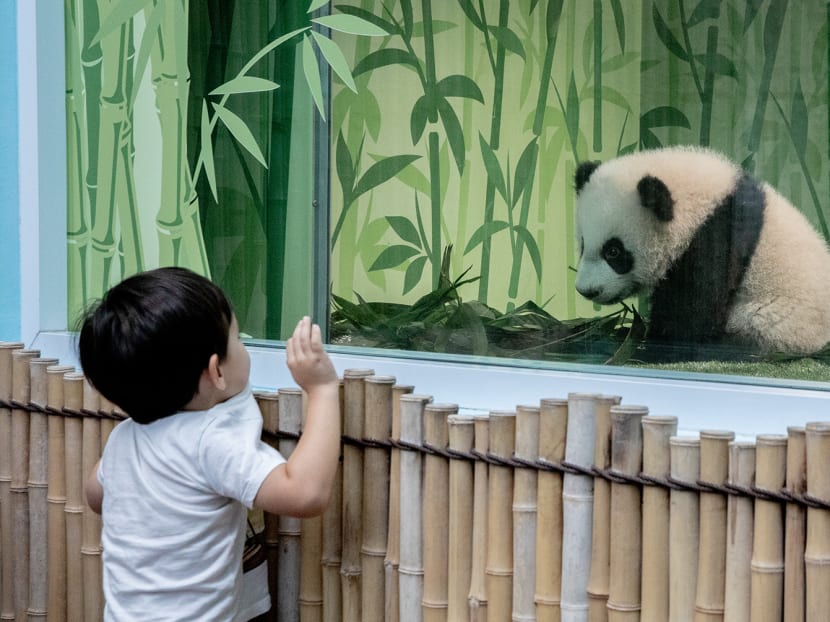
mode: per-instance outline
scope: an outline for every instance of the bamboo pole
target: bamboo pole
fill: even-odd
[[[342,528],[343,538],[341,568],[342,606],[343,622],[360,622],[362,618],[361,608],[362,600],[362,586],[360,550],[362,541],[361,524],[361,516],[363,489],[363,453],[362,448],[347,443],[344,447],[343,470],[343,491]],[[344,436],[359,440],[363,437],[364,417],[364,378],[375,373],[370,369],[351,369],[344,372],[344,413],[343,426]]]
[[[670,511],[670,493],[668,488],[661,486],[648,486],[643,489],[642,558],[643,562],[642,579],[642,601],[641,618],[642,622],[666,622],[669,618],[669,561],[670,539],[669,535]],[[670,475],[671,463],[670,438],[677,433],[677,416],[647,416],[642,418],[643,438],[643,474],[664,481]]]
[[[695,622],[716,621],[723,620],[726,551],[727,503],[723,494],[712,492],[703,492],[700,496],[700,534],[697,590],[695,602]],[[700,450],[701,480],[711,484],[722,485],[726,481],[728,474],[728,443],[734,439],[734,433],[723,431],[702,431],[700,435],[701,443]]]
[[[487,558],[487,538],[488,526],[487,522],[488,492],[489,487],[488,478],[488,465],[484,460],[478,459],[474,467],[473,500],[472,550],[470,588],[468,597],[470,616],[470,622],[487,622],[486,562]],[[475,418],[474,427],[474,449],[480,456],[485,455],[489,449],[489,417],[481,416]]]
[[[29,477],[29,455],[30,451],[29,436],[29,412],[23,408],[13,408],[11,426],[11,452],[12,476],[10,489],[11,495],[13,548],[14,569],[13,574],[15,619],[22,620],[26,618],[29,601],[29,559],[30,529],[28,481]],[[30,401],[31,389],[30,361],[38,357],[40,353],[34,350],[13,350],[12,355],[12,398],[19,403],[26,404]]]
[[[751,618],[753,622],[779,622],[783,619],[784,605],[784,573],[785,563],[784,540],[784,508],[780,502],[771,500],[755,499],[755,522],[754,541],[751,565]],[[755,483],[758,488],[777,492],[783,488],[786,482],[787,458],[787,435],[759,435],[756,440],[757,444],[757,462]]]
[[[66,609],[68,620],[83,619],[86,590],[96,589],[94,585],[88,585],[83,582],[82,542],[83,538],[83,512],[86,504],[83,495],[83,487],[84,475],[82,471],[83,434],[82,423],[79,418],[66,418],[65,423],[65,453],[64,471],[66,482],[66,502],[64,506],[64,518],[66,533],[66,588],[67,592]],[[67,409],[96,411],[100,399],[97,393],[85,379],[81,371],[64,374],[64,402]]]
[[[699,493],[687,490],[672,489],[670,493],[670,523],[669,530],[671,545],[669,552],[669,564],[670,622],[692,622],[695,616],[694,609],[698,570],[699,521]],[[700,477],[700,439],[691,437],[672,437],[670,441],[671,463],[671,478],[680,482],[695,483]]]
[[[588,598],[588,621],[593,622],[605,622],[608,618],[607,602],[609,593],[610,573],[611,486],[611,481],[597,475],[593,483],[593,504],[590,571],[586,590]],[[620,396],[596,396],[596,401],[593,464],[600,469],[611,468],[611,407],[620,403]]]
[[[400,541],[399,594],[400,602],[399,617],[401,622],[416,622],[422,620],[423,583],[424,579],[422,513],[423,481],[422,456],[418,450],[408,450],[401,453],[400,516]],[[431,398],[426,396],[411,394],[400,397],[401,421],[401,441],[420,448],[423,443],[423,415],[425,407]]]
[[[383,619],[385,608],[385,573],[384,564],[388,534],[389,483],[390,457],[386,447],[365,447],[363,457],[362,533],[361,557],[362,591],[362,614],[364,619]],[[375,441],[386,442],[391,437],[392,415],[392,388],[396,378],[389,376],[369,376],[364,381],[365,400],[364,419],[364,437]]]
[[[724,619],[737,622],[750,621],[750,601],[751,567],[753,532],[753,504],[751,498],[734,495],[729,495],[727,502],[727,521],[724,602]],[[756,450],[754,443],[731,442],[729,446],[728,480],[730,484],[748,489],[753,485],[755,476]]]
[[[48,484],[47,488],[48,520],[47,579],[48,588],[47,619],[57,621],[66,620],[66,534],[64,508],[66,500],[66,483],[64,474],[65,450],[64,416],[57,411],[64,407],[64,374],[75,370],[70,366],[53,365],[47,368],[47,396],[46,405],[53,410],[48,416]]]
[[[562,553],[561,618],[564,622],[583,622],[587,620],[588,608],[587,589],[590,569],[592,542],[593,478],[586,475],[566,473],[563,482],[563,549]],[[572,393],[568,397],[568,423],[565,456],[567,462],[586,468],[592,467],[594,447],[597,395]]]
[[[343,471],[342,466],[343,449],[341,445],[341,461],[338,465],[330,501],[323,515],[323,536],[321,557],[322,573],[323,605],[323,615],[325,622],[340,622],[342,617],[341,579],[340,577],[342,542]],[[343,430],[343,385],[341,381],[339,389],[340,413],[340,429]]]
[[[279,557],[279,516],[264,511],[263,518],[264,525],[262,535],[268,567],[268,586],[272,604],[265,618],[268,622],[274,622],[277,618],[277,597],[279,589],[278,561]],[[254,394],[263,417],[263,431],[267,433],[266,442],[273,448],[279,450],[276,435],[279,430],[279,393],[272,391],[259,391]]]
[[[101,515],[93,511],[87,503],[83,503],[81,553],[84,591],[83,602],[84,616],[90,620],[99,620],[103,618],[104,603],[101,532],[102,528]],[[82,477],[89,477],[102,453],[103,446],[114,425],[114,420],[106,420],[106,428],[102,419],[94,417],[84,417],[82,424]],[[96,411],[100,408],[101,397],[85,377],[82,381],[68,380],[82,386],[75,391],[81,396],[74,398],[76,408],[82,405],[85,410]],[[64,390],[66,401],[67,379],[64,375]]]
[[[513,511],[513,558],[514,562],[512,619],[517,622],[535,621],[536,553],[537,518],[537,472],[535,468],[522,468],[514,470]],[[538,458],[540,408],[536,406],[518,406],[516,411],[515,426],[515,447],[514,454],[516,458],[532,462]]]
[[[561,595],[562,545],[562,499],[563,477],[562,472],[540,471],[538,475],[538,499],[536,558],[537,562],[535,599],[537,619],[541,622],[559,622],[561,615],[560,605]],[[546,398],[540,401],[539,452],[539,459],[553,463],[559,463],[564,459],[568,412],[568,401],[563,399]]]
[[[29,491],[29,599],[27,611],[29,620],[46,619],[48,600],[48,554],[47,550],[49,505],[48,500],[48,419],[46,413],[34,408],[29,415],[29,475],[27,484]],[[30,403],[44,409],[48,400],[48,379],[47,368],[58,363],[58,359],[50,358],[35,358],[30,361]]]
[[[830,533],[830,510],[808,507],[805,558],[806,599],[805,605],[808,622],[818,622],[825,619],[830,607]],[[830,499],[830,478],[826,476],[827,466],[830,462],[830,422],[811,422],[806,425],[807,494],[826,501]]]
[[[494,463],[489,466],[488,484],[488,538],[486,572],[486,588],[488,600],[488,620],[510,620],[512,609],[513,559],[512,536],[513,529],[512,514],[513,468]],[[496,459],[510,459],[514,446],[516,413],[507,411],[492,411],[489,416],[490,452]]]
[[[14,604],[14,547],[11,500],[12,464],[11,456],[12,448],[12,409],[0,406],[0,576],[0,620],[13,620],[15,615]],[[23,348],[24,344],[19,342],[0,342],[0,399],[7,402],[12,398],[13,388],[13,352]]]
[[[607,605],[609,622],[640,621],[642,563],[641,559],[642,539],[642,496],[640,487],[632,484],[611,482],[611,534],[609,560],[610,568],[609,596]],[[649,413],[645,406],[619,405],[611,408],[612,428],[611,467],[613,471],[632,477],[637,476],[642,469],[643,445],[642,418]]]
[[[447,620],[469,620],[469,605],[467,600],[470,584],[472,563],[473,513],[474,499],[471,493],[474,488],[473,462],[461,459],[452,459],[449,464],[448,583],[448,597]],[[451,451],[469,454],[473,448],[474,438],[474,417],[463,415],[450,415],[447,419],[449,427],[449,447]]]
[[[422,601],[424,622],[443,622],[447,621],[448,592],[449,502],[449,460],[443,456],[429,453],[424,458],[423,531],[424,587]],[[448,416],[457,414],[457,406],[452,404],[428,404],[424,411],[424,444],[445,452],[448,445]]]
[[[805,618],[805,583],[804,552],[806,536],[806,510],[802,505],[795,503],[788,503],[786,510],[784,605],[784,622],[803,622]],[[788,434],[786,487],[793,495],[803,495],[806,490],[806,445],[805,428],[792,426],[787,428]]]
[[[390,453],[390,482],[389,486],[388,535],[384,564],[385,580],[385,597],[384,620],[388,622],[399,622],[399,582],[398,571],[400,555],[400,474],[401,450],[393,446]],[[400,440],[400,396],[414,392],[414,387],[410,385],[393,385],[391,438]]]
[[[301,528],[300,547],[301,556],[300,561],[300,577],[299,596],[300,618],[301,622],[322,622],[323,616],[323,598],[322,557],[323,517],[319,515],[314,517],[303,519],[300,524]],[[307,401],[306,396],[301,394],[301,404],[303,428],[307,419]]]
[[[278,522],[278,535],[279,549],[278,566],[279,588],[277,592],[277,621],[282,622],[297,622],[300,618],[300,601],[301,541],[301,519],[289,516],[280,516]],[[279,423],[281,431],[290,434],[300,434],[302,422],[302,390],[293,388],[280,388],[278,393]],[[287,461],[298,443],[294,438],[281,438],[278,442],[279,452]]]

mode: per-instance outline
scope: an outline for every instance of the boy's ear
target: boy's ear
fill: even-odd
[[[210,357],[208,365],[202,374],[205,374],[210,384],[221,391],[225,390],[226,386],[225,379],[221,369],[218,354],[215,353]]]

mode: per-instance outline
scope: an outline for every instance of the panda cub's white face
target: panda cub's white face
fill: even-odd
[[[576,214],[577,242],[580,252],[575,288],[585,298],[604,305],[617,303],[635,294],[650,290],[661,277],[656,271],[654,247],[644,241],[660,238],[656,230],[657,220],[651,211],[643,208],[638,191],[630,182],[624,183],[607,174],[607,169],[597,169],[578,192]]]

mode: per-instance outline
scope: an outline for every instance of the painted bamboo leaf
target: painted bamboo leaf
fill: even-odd
[[[533,169],[537,160],[537,155],[538,145],[537,138],[533,137],[528,143],[519,158],[516,168],[513,187],[513,195],[511,203],[511,208],[517,204],[520,197],[529,187],[532,184],[534,173]]]
[[[353,201],[352,193],[355,177],[355,169],[351,154],[345,141],[341,130],[338,135],[335,153],[335,163],[337,175],[340,182],[343,194],[344,206],[344,211]]]
[[[311,34],[326,61],[332,69],[350,90],[357,92],[357,88],[355,84],[351,73],[348,66],[348,63],[339,47],[330,39],[312,31]]]
[[[496,155],[492,148],[482,134],[479,132],[480,146],[483,160],[488,179],[506,202],[508,201],[504,177]]]
[[[620,48],[624,53],[626,45],[626,40],[625,17],[622,6],[621,0],[611,0],[610,4],[611,6],[618,38],[620,44]]]
[[[355,199],[366,192],[378,186],[388,180],[396,176],[400,171],[413,162],[421,157],[420,155],[400,155],[396,156],[391,156],[380,160],[373,164],[359,180],[355,186],[352,197]]]
[[[764,26],[764,33],[763,37],[765,54],[774,56],[777,50],[788,2],[781,0],[775,2],[771,2],[766,15]]]
[[[405,295],[411,291],[421,280],[427,260],[427,256],[421,256],[412,260],[406,270],[404,280],[402,295]]]
[[[743,25],[743,32],[746,33],[757,15],[764,0],[746,0],[745,3],[746,10]]]
[[[410,220],[401,216],[387,216],[386,219],[391,227],[403,241],[407,242],[419,248],[421,247],[420,237],[417,230]]]
[[[463,132],[460,122],[452,106],[444,99],[438,100],[438,111],[442,121],[446,134],[459,174],[463,173],[465,161],[465,146]]]
[[[385,36],[392,33],[374,22],[353,14],[348,14],[344,13],[313,18],[311,21],[327,28],[343,33],[362,36]]]
[[[480,31],[484,31],[484,25],[482,20],[472,3],[471,0],[458,0],[458,4],[470,22]]]
[[[632,52],[630,53],[625,53],[609,57],[601,63],[603,72],[608,73],[625,68],[636,62],[641,58],[639,53]]]
[[[95,44],[100,42],[102,38],[112,33],[121,27],[150,4],[151,0],[122,0],[111,7],[101,25],[99,30],[93,38],[91,44]]]
[[[443,97],[457,97],[473,99],[483,104],[484,102],[483,94],[475,82],[466,76],[456,74],[444,78],[437,82],[435,89],[437,94]]]
[[[541,279],[542,273],[542,266],[541,255],[538,246],[534,237],[526,227],[519,225],[514,225],[513,229],[519,238],[521,238],[526,246],[535,270],[536,271],[537,279]]]
[[[213,153],[213,145],[211,137],[211,128],[206,100],[203,100],[200,131],[201,133],[201,143],[202,157],[204,164],[204,169],[210,188],[214,200],[218,203],[218,197],[216,177]]]
[[[403,33],[405,38],[411,38],[413,31],[413,26],[414,22],[412,5],[410,0],[400,0],[399,5],[401,8],[403,19]]]
[[[796,80],[795,88],[792,99],[790,124],[791,126],[792,140],[797,153],[803,154],[807,152],[808,134],[808,112],[802,89],[800,80]]]
[[[403,31],[394,23],[384,19],[367,10],[349,5],[339,4],[335,6],[341,13],[359,18],[375,26],[386,34],[403,36]]]
[[[129,107],[133,108],[135,98],[139,90],[139,85],[143,78],[149,62],[152,48],[159,34],[164,12],[162,4],[156,4],[146,17],[144,33],[142,37],[138,52],[135,59],[132,90],[132,100]]]
[[[325,111],[322,93],[322,89],[319,65],[308,35],[305,35],[302,44],[302,63],[305,79],[320,116],[324,121],[326,120]]]
[[[410,116],[410,131],[413,145],[419,142],[425,129],[429,113],[429,101],[426,95],[422,95],[414,104]]]
[[[307,10],[307,13],[311,13],[320,8],[328,4],[328,0],[312,0]]]
[[[383,250],[368,271],[374,271],[394,268],[398,266],[408,259],[420,253],[419,249],[405,245],[392,245]]]
[[[738,71],[732,60],[720,53],[716,53],[711,58],[705,54],[701,54],[695,55],[696,60],[704,67],[709,62],[709,68],[717,75],[738,79]]]
[[[568,88],[567,99],[565,110],[565,117],[569,135],[572,145],[575,149],[578,142],[580,119],[580,106],[578,89],[576,85],[574,72],[571,72],[570,80]]]
[[[692,13],[688,21],[687,27],[691,28],[707,19],[716,20],[720,17],[720,11],[722,0],[701,0]]]
[[[229,95],[270,91],[279,88],[278,84],[270,80],[253,76],[238,76],[214,89],[210,93],[210,95]]]
[[[500,45],[509,51],[519,56],[524,60],[526,60],[526,56],[523,44],[517,35],[510,28],[497,26],[491,26],[490,31],[494,36]]]
[[[420,206],[417,191],[415,194],[415,208],[418,228],[427,257],[431,255],[429,243],[429,239],[427,235],[421,214]]]
[[[689,58],[686,51],[676,38],[663,18],[658,8],[657,3],[653,4],[653,21],[656,33],[668,50],[680,59],[688,62]]]
[[[352,72],[352,76],[356,77],[366,72],[382,67],[392,65],[400,65],[413,67],[417,69],[418,65],[417,59],[409,52],[405,50],[397,48],[384,48],[376,51],[369,54],[356,64]]]
[[[258,161],[260,162],[263,167],[267,168],[267,163],[261,150],[253,134],[242,119],[227,108],[218,104],[214,103],[214,110],[236,141]]]
[[[463,253],[465,255],[472,251],[486,239],[490,238],[497,233],[509,227],[508,223],[504,221],[491,221],[479,226],[470,238]]]
[[[643,114],[640,121],[641,128],[672,127],[681,127],[687,129],[691,129],[691,123],[682,111],[672,106],[661,106],[652,109]]]
[[[458,24],[444,20],[433,19],[431,22],[431,30],[433,35],[443,33],[457,28]],[[412,38],[420,38],[424,37],[424,22],[420,21],[413,24]]]

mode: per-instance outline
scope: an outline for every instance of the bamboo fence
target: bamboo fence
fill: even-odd
[[[708,431],[678,437],[676,417],[649,415],[647,407],[621,403],[621,397],[579,393],[483,414],[468,414],[370,370],[346,370],[342,386],[343,460],[331,502],[321,518],[301,520],[265,515],[263,536],[273,607],[265,619],[305,622],[355,620],[478,622],[589,620],[662,621],[825,621],[830,606],[830,422],[818,422],[739,442],[730,431]],[[17,343],[0,344],[0,620],[102,620],[100,518],[85,506],[81,483],[98,459],[113,425],[126,416],[96,393],[81,374]],[[304,397],[297,388],[257,393],[265,440],[289,456],[303,430]]]

